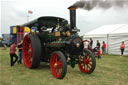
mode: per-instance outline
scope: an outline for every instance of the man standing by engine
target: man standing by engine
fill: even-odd
[[[87,42],[89,41],[85,40],[83,41],[84,47],[84,48],[88,48],[89,43]]]
[[[11,66],[13,66],[16,62],[18,59],[18,57],[15,52],[16,52],[16,47],[17,47],[16,43],[13,42],[11,46],[10,47],[10,55],[11,61],[10,59],[11,63]],[[13,62],[13,57],[15,57],[15,60]]]
[[[22,64],[22,48],[23,40],[20,40],[18,44],[18,48],[19,52],[18,50],[19,57],[17,62],[18,64]]]
[[[99,50],[100,48],[100,43],[98,39],[97,41],[96,48],[97,46]]]
[[[93,41],[91,37],[90,39],[90,43],[91,49],[93,46]]]

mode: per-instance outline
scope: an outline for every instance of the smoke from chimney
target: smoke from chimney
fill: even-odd
[[[87,10],[91,10],[96,7],[106,9],[108,9],[112,7],[117,7],[121,8],[128,7],[128,0],[80,0],[82,1],[78,1],[68,8],[82,8]]]

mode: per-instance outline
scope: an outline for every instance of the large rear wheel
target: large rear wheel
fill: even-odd
[[[27,68],[37,68],[40,64],[41,50],[41,44],[39,38],[38,39],[37,35],[33,35],[29,34],[30,35],[26,35],[23,42],[23,59],[24,63]]]
[[[63,79],[65,77],[67,70],[67,65],[65,57],[62,52],[58,51],[57,51],[53,53],[50,60],[50,65],[51,71],[54,77],[58,79]]]
[[[79,69],[82,71],[80,72],[88,73],[89,74],[93,72],[96,66],[96,60],[94,55],[90,50],[86,49],[83,50],[83,55],[80,55],[79,58],[79,65],[78,63]]]

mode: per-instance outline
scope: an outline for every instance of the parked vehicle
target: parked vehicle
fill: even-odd
[[[2,42],[4,46],[10,46],[11,43],[10,39],[11,41],[12,36],[9,34],[2,34],[2,41],[0,42]]]

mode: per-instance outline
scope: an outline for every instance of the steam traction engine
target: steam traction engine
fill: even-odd
[[[70,24],[69,26],[68,21],[62,18],[58,17],[53,17],[49,16],[41,17],[35,20],[28,23],[21,25],[24,27],[30,27],[28,28],[37,27],[37,29],[33,30],[31,28],[31,33],[30,33],[24,37],[23,46],[23,60],[26,67],[31,69],[36,68],[39,66],[41,61],[50,63],[50,65],[51,71],[54,77],[58,79],[62,79],[65,77],[67,70],[67,64],[71,65],[72,68],[74,68],[76,64],[78,64],[80,71],[89,74],[93,72],[96,66],[96,61],[94,56],[92,52],[91,53],[88,49],[84,49],[83,42],[83,41],[81,38],[77,33],[79,31],[76,27],[76,9],[74,8],[69,8],[70,12]]]

